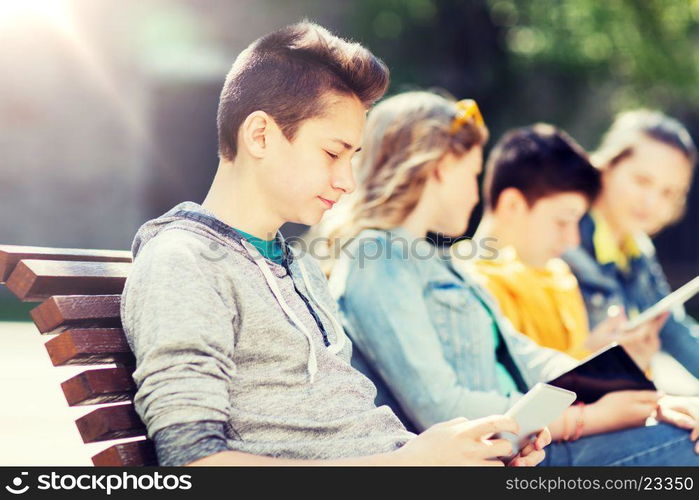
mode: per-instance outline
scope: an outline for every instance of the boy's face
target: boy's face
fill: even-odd
[[[282,220],[309,225],[317,224],[325,212],[330,209],[343,195],[352,192],[355,187],[351,159],[359,149],[366,117],[366,109],[356,96],[330,93],[323,98],[327,101],[324,115],[306,120],[300,126],[291,142],[280,133],[270,134],[268,146],[269,151],[261,168],[266,169],[262,184]]]
[[[550,259],[559,257],[569,248],[579,244],[579,230],[578,223],[589,207],[587,200],[582,194],[574,192],[564,192],[540,198],[530,207],[526,205],[522,211],[518,221],[512,221],[516,228],[517,234],[515,245],[517,252],[524,262],[535,267],[543,267]]]

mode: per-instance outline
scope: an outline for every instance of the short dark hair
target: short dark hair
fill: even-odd
[[[368,108],[385,93],[389,83],[389,71],[385,64],[360,44],[350,42],[335,36],[323,27],[306,21],[284,27],[257,39],[238,56],[227,76],[220,97],[217,120],[220,157],[232,160],[237,152],[237,137],[240,126],[248,115],[257,110],[265,111],[276,121],[287,139],[292,140],[302,122],[310,118],[321,116],[327,102],[324,98],[327,92],[354,95]]]
[[[600,192],[601,188],[600,172],[591,164],[585,150],[565,132],[547,124],[538,124],[514,130],[508,133],[496,144],[487,162],[484,184],[484,194],[486,206],[491,209],[495,209],[501,193],[508,188],[515,188],[523,194],[529,206],[533,206],[541,198],[560,193],[573,192],[582,194],[591,204]]]

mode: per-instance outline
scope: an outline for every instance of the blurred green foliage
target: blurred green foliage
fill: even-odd
[[[508,49],[518,57],[518,62],[524,67],[557,66],[559,71],[573,72],[598,80],[613,80],[618,89],[615,95],[615,108],[658,102],[667,105],[699,101],[699,89],[696,85],[699,65],[699,54],[696,49],[699,38],[699,0],[619,0],[607,1],[585,0],[488,0],[491,16],[495,24],[504,28]]]

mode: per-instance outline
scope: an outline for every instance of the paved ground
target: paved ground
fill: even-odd
[[[82,370],[80,367],[53,367],[43,345],[51,336],[41,336],[32,323],[0,322],[0,465],[92,465],[90,457],[114,442],[84,445],[73,421],[95,407],[71,408],[67,405],[59,384]]]

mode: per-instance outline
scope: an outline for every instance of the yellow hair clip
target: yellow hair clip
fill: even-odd
[[[471,120],[478,126],[482,127],[486,126],[484,120],[476,101],[472,99],[462,99],[456,103],[457,113],[452,123],[451,129],[451,133],[455,134],[460,128]]]

